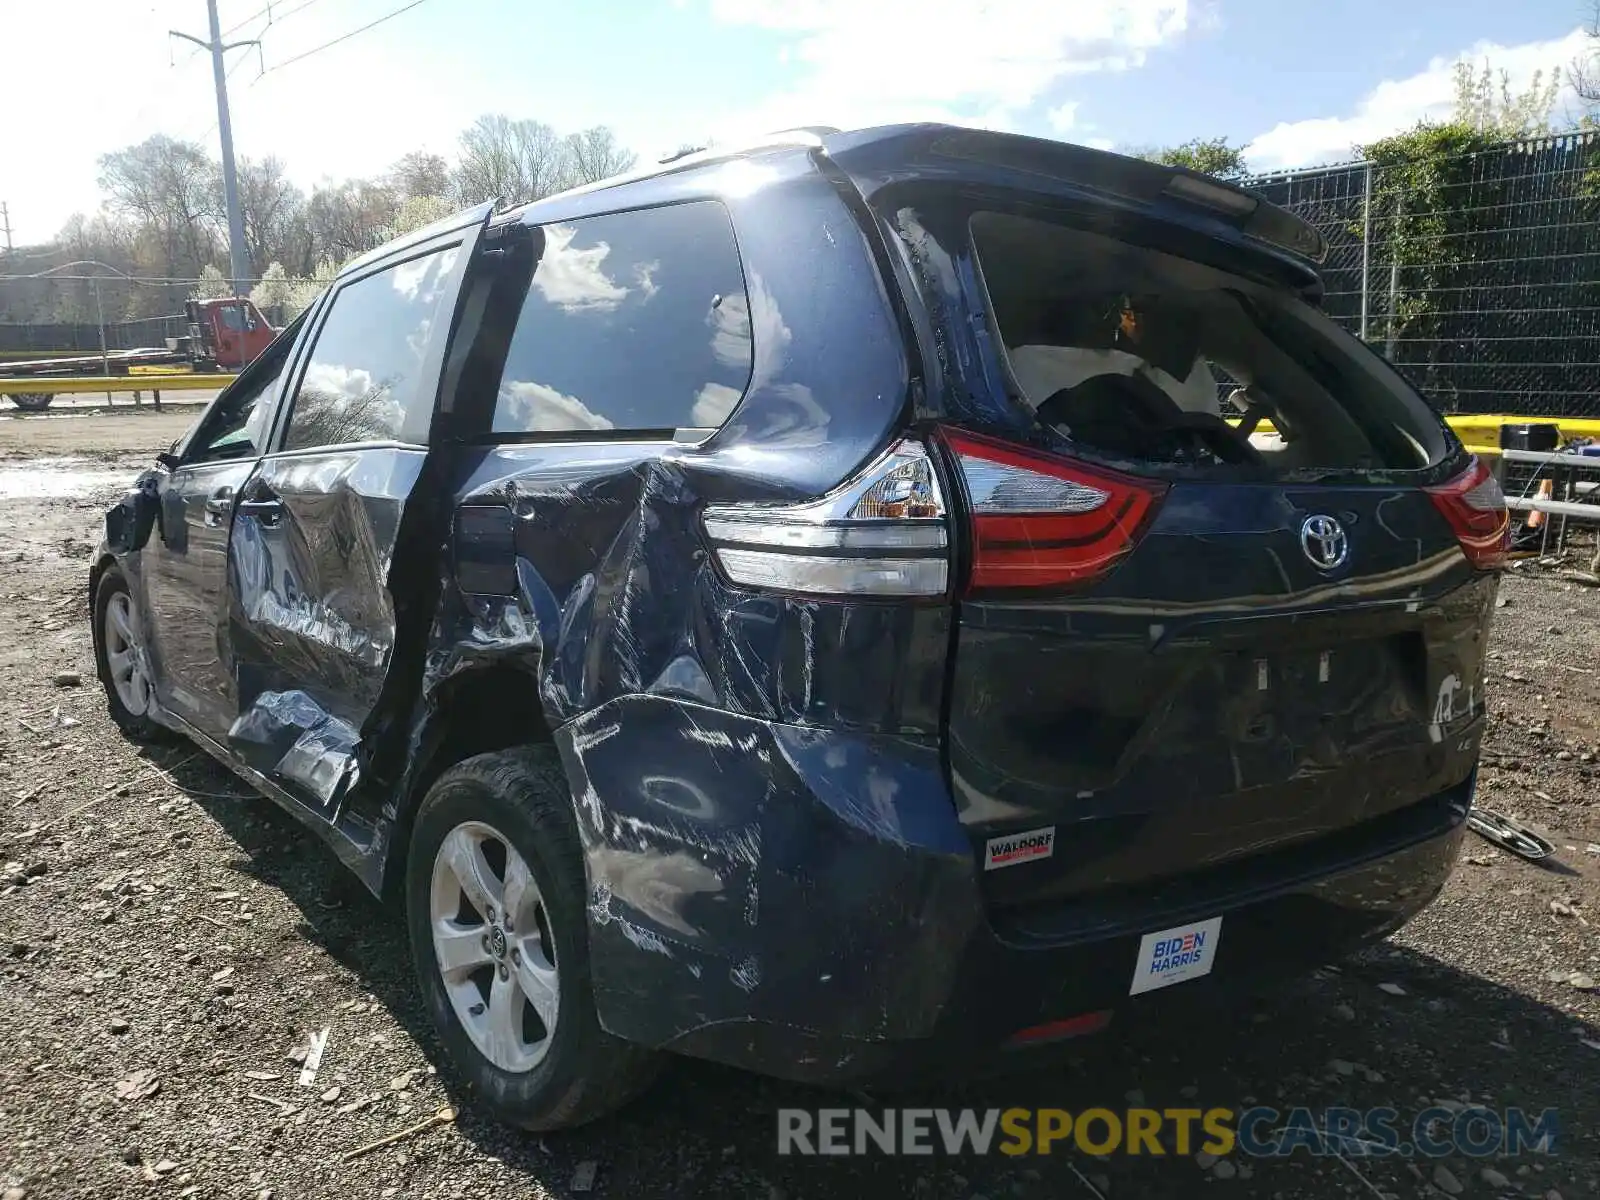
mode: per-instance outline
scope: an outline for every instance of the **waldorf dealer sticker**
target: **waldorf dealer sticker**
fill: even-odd
[[[984,870],[992,870],[1028,861],[1049,858],[1053,852],[1056,831],[1055,826],[1051,826],[990,839],[987,841]]]

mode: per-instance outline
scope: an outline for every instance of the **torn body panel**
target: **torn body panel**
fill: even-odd
[[[511,594],[491,595],[446,588],[426,670],[425,694],[461,670],[513,658],[539,678],[547,723],[552,728],[619,697],[641,693],[681,697],[739,714],[800,725],[919,736],[937,736],[951,618],[948,608],[812,600],[759,594],[729,586],[712,567],[699,523],[702,475],[697,463],[661,453],[661,446],[616,445],[501,448],[490,452],[462,489],[457,524],[455,577],[486,578],[481,538],[468,543],[459,536],[463,511],[479,526],[489,505],[511,513],[502,579],[515,582]],[[475,555],[466,571],[461,555]]]
[[[891,736],[828,735],[659,696],[630,696],[600,706],[557,731],[557,743],[572,782],[589,883],[590,950],[596,1001],[603,1025],[628,1039],[661,1046],[702,1026],[752,1021],[864,1040],[912,1038],[928,1034],[952,986],[950,947],[964,945],[978,917],[972,860],[945,788],[936,744]]]

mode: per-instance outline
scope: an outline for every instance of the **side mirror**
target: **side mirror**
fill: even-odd
[[[156,454],[156,459],[157,463],[169,471],[175,470],[182,462],[181,456],[170,451],[167,451]]]
[[[106,546],[115,554],[125,554],[140,550],[148,540],[155,522],[158,503],[154,475],[148,472],[141,476],[123,498],[107,512],[105,519]]]

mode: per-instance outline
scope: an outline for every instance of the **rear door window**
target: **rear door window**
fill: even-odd
[[[685,430],[713,430],[726,420],[749,384],[753,360],[748,298],[733,230],[725,208],[712,200],[587,218],[543,226],[544,246],[521,309],[498,388],[492,427],[495,434],[590,433],[672,434]]]
[[[283,448],[290,450],[373,442],[426,444],[435,396],[419,388],[419,370],[438,323],[450,319],[447,301],[453,298],[452,272],[460,248],[449,247],[396,264],[342,286],[331,299],[329,314],[319,330],[293,401]]]
[[[1377,357],[1299,299],[1201,263],[1032,217],[989,212],[972,217],[972,236],[1012,395],[1044,424],[1084,448],[1123,460],[1203,466],[1245,465],[1255,471],[1422,469],[1445,452],[1437,421],[1413,391]]]

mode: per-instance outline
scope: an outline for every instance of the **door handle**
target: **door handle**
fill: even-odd
[[[206,500],[204,506],[205,524],[213,527],[221,524],[234,506],[234,489],[228,485],[215,490]]]
[[[275,497],[267,497],[239,502],[235,507],[239,515],[256,518],[265,526],[275,526],[282,518],[284,511],[282,499]]]

